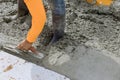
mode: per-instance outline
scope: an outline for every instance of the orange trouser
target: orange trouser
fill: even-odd
[[[32,24],[31,28],[28,33],[27,36],[27,38],[26,38],[28,42],[32,42],[31,43],[35,42],[40,33],[41,33],[45,23],[46,19],[46,15],[44,7],[42,0],[24,0],[25,3],[32,17]]]

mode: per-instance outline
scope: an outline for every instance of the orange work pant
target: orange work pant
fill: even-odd
[[[32,17],[32,25],[30,30],[29,31],[27,35],[27,38],[26,38],[28,42],[32,42],[31,43],[35,42],[37,38],[42,31],[43,28],[46,21],[46,14],[42,0],[24,0],[25,3]]]

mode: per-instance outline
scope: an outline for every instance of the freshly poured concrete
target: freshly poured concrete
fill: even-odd
[[[5,52],[1,51],[0,52],[0,80],[71,80],[69,79],[64,76],[50,70],[46,69],[42,67],[40,67],[32,63],[27,62],[24,60],[11,55]]]
[[[115,0],[116,2],[112,3],[114,4],[109,7],[100,6],[102,7],[86,4],[88,3],[84,0],[65,0],[66,6],[66,19],[65,36],[59,42],[52,46],[51,47],[50,49],[44,48],[42,41],[46,40],[47,39],[46,35],[49,34],[49,29],[53,28],[52,27],[51,18],[51,11],[52,10],[48,9],[47,16],[48,16],[47,21],[45,28],[45,29],[34,45],[43,53],[48,55],[44,61],[43,59],[43,62],[44,66],[48,68],[56,71],[69,77],[73,80],[120,80],[119,74],[120,74],[119,62],[120,62],[118,58],[117,62],[115,58],[113,60],[113,55],[117,56],[119,59],[120,57],[120,14],[119,16],[120,8],[120,2],[119,0]],[[25,38],[26,35],[30,26],[25,25],[24,19],[26,16],[19,18],[8,23],[7,22],[3,20],[3,15],[11,15],[15,14],[17,6],[16,1],[17,0],[0,0],[0,44],[6,45],[7,44],[12,45],[16,45]],[[86,48],[83,46],[81,47],[80,45],[84,45],[88,47],[96,48],[101,51],[100,52],[95,50],[95,49]],[[109,53],[104,52],[103,54],[102,50],[106,50],[112,53],[114,55],[109,54],[111,56],[105,56]],[[42,0],[45,1],[46,6],[48,7],[49,5],[47,0]]]
[[[101,52],[94,49],[83,47],[85,46],[80,46],[73,52],[75,52],[73,56],[70,61],[67,62],[60,66],[60,65],[58,66],[50,65],[47,57],[43,62],[46,67],[56,71],[62,74],[66,75],[72,79],[70,80],[120,80],[120,65],[119,61],[120,60],[116,61],[117,59],[106,55]]]
[[[69,79],[74,80],[120,80],[120,75],[119,77],[120,71],[120,60],[114,57],[107,55],[104,54],[106,53],[103,53],[95,49],[92,49],[84,46],[80,46],[76,48],[73,53],[75,54],[70,56],[73,56],[66,62],[62,64],[57,65],[50,64],[49,59],[50,56],[49,56],[44,59],[43,60],[44,67],[51,69],[51,70],[48,70],[42,67],[40,67],[32,63],[27,62],[24,60],[17,57],[11,55],[5,52],[1,51],[0,52],[0,80],[71,80]],[[65,76],[69,77],[71,79],[66,78]],[[52,72],[55,71],[58,72],[58,73]],[[59,75],[62,74],[66,76]],[[66,58],[68,58],[67,56]],[[56,63],[58,64],[58,62]],[[60,74],[58,74],[59,72]]]

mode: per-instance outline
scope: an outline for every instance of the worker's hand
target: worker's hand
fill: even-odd
[[[24,40],[16,47],[20,50],[25,51],[29,51],[29,50],[36,54],[38,53],[36,49],[31,45],[33,44],[27,41],[28,40]]]

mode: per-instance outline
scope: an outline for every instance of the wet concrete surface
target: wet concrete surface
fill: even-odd
[[[119,73],[120,75],[120,63],[117,63],[116,60],[115,60],[109,56],[106,55],[101,52],[94,49],[88,48],[83,47],[85,46],[79,46],[75,51],[74,55],[72,56],[71,60],[70,60],[67,62],[61,65],[50,65],[49,61],[46,59],[48,59],[47,57],[44,61],[43,59],[44,66],[45,66],[50,69],[58,72],[67,76],[73,80],[119,80],[120,78]]]
[[[68,76],[72,79],[75,80],[86,80],[90,79],[97,80],[118,80],[120,79],[118,75],[120,73],[119,70],[119,60],[114,59],[110,57],[111,56],[119,59],[120,55],[120,19],[119,10],[120,12],[119,5],[120,1],[119,0],[115,0],[115,2],[110,6],[97,6],[86,3],[86,1],[82,0],[74,0],[76,1],[71,0],[67,0],[65,1],[66,5],[66,21],[65,34],[63,38],[55,44],[49,47],[44,46],[43,41],[47,39],[46,35],[48,35],[50,30],[52,29],[51,12],[51,11],[48,4],[46,0],[44,0],[45,5],[48,7],[47,18],[48,16],[47,21],[43,32],[34,44],[34,45],[38,50],[46,55],[46,57],[43,61],[44,66],[48,68]],[[8,0],[5,1],[1,0],[0,11],[0,43],[5,45],[9,44],[10,45],[16,45],[25,38],[26,35],[28,30],[29,30],[30,26],[25,23],[24,20],[27,16],[21,17],[16,20],[6,23],[3,19],[3,15],[8,15],[10,16],[16,14],[16,10],[17,4],[16,6],[16,1],[12,2]],[[104,52],[102,51],[107,51],[111,53]],[[105,56],[107,55],[111,55],[109,56]]]

